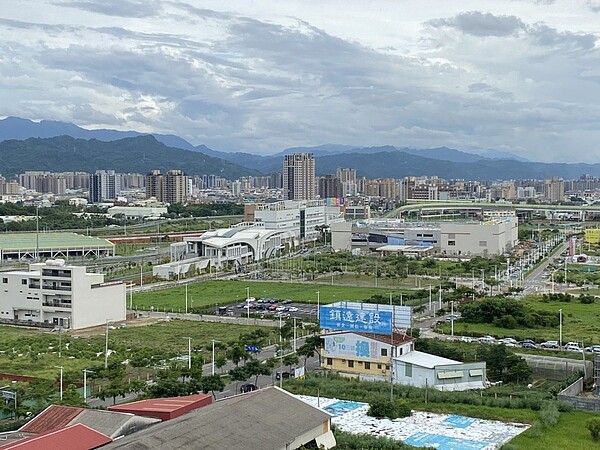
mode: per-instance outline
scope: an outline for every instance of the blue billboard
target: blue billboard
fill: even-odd
[[[392,328],[392,311],[381,311],[366,309],[360,309],[343,307],[323,306],[319,310],[320,320],[320,327],[324,329],[344,331],[356,331],[390,335]]]

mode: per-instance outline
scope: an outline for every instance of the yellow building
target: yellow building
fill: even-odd
[[[594,244],[599,244],[600,242],[600,228],[589,228],[585,229],[585,239],[587,243]]]
[[[393,336],[377,334],[346,331],[340,331],[326,334],[322,336],[324,340],[324,346],[321,352],[322,356],[322,368],[337,372],[341,375],[356,376],[366,379],[378,379],[385,380],[390,378],[390,361],[392,357],[404,355],[414,350],[414,338],[401,333],[393,333]]]

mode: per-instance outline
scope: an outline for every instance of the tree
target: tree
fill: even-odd
[[[243,367],[236,366],[236,367],[230,370],[229,373],[231,380],[236,382],[236,393],[238,390],[238,382],[241,381],[245,381],[247,380],[249,376],[248,371],[247,371],[245,366]]]
[[[249,357],[243,345],[244,344],[236,343],[233,346],[226,350],[226,354],[227,358],[231,360],[238,368],[240,361],[245,360]]]
[[[87,406],[83,398],[79,393],[76,388],[74,384],[69,384],[67,388],[63,393],[63,399],[56,403],[61,405],[78,407]]]
[[[298,364],[299,360],[298,355],[293,353],[286,355],[283,358],[283,364],[289,367],[291,373],[292,367],[292,365],[294,365]]]
[[[220,354],[215,357],[215,365],[219,370],[226,365],[227,361],[227,359],[224,354]]]
[[[592,417],[586,421],[586,427],[590,432],[592,436],[593,439],[598,440],[600,437],[600,418],[596,417]]]
[[[272,372],[272,368],[268,365],[266,361],[262,362],[256,359],[252,359],[246,363],[244,367],[246,369],[246,373],[247,377],[255,376],[254,384],[257,385],[258,383],[258,377],[261,375],[270,375]]]
[[[210,391],[214,399],[216,399],[215,391],[222,392],[225,387],[225,383],[219,374],[205,376],[200,379],[200,385],[202,386],[202,390],[205,394]]]
[[[321,363],[321,355],[320,350],[324,345],[324,341],[322,337],[318,335],[312,335],[307,337],[303,346],[301,347],[309,347],[302,353],[308,353],[308,348],[312,349],[313,351],[317,353],[319,361],[319,366]]]

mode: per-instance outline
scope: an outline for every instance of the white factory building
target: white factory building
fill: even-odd
[[[484,221],[452,221],[411,223],[396,219],[383,219],[338,223],[332,223],[331,228],[333,249],[337,251],[350,251],[359,249],[363,251],[370,251],[419,246],[425,249],[431,249],[431,253],[452,256],[473,256],[500,255],[510,251],[518,243],[518,225],[517,218],[513,216],[495,218]],[[418,255],[422,252],[412,252]]]
[[[126,286],[122,281],[104,283],[104,274],[86,273],[86,267],[66,265],[64,259],[48,260],[44,263],[31,263],[28,270],[4,272],[0,273],[0,319],[4,323],[26,324],[36,322],[72,329],[78,329],[105,324],[107,320],[114,321],[121,321],[126,319]]]

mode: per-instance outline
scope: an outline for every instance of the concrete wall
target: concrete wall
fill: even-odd
[[[590,412],[600,412],[600,397],[583,397],[578,395],[583,391],[583,378],[579,378],[579,379],[566,388],[558,394],[558,400],[568,402],[574,409],[587,411]]]

